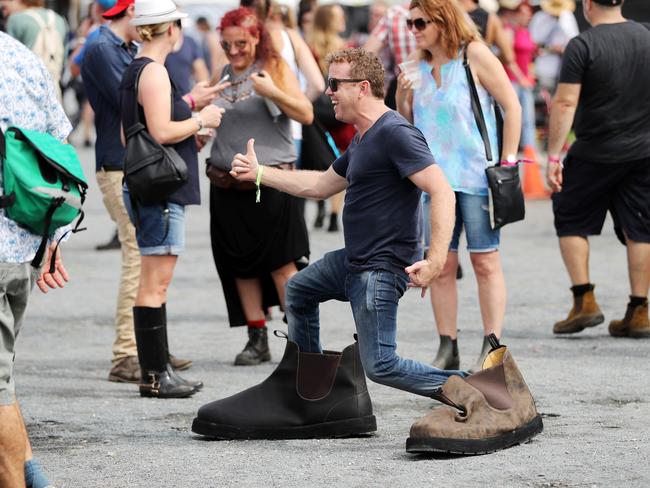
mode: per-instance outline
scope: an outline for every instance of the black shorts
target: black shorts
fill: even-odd
[[[621,242],[625,243],[625,236],[636,242],[650,243],[650,158],[631,162],[611,163],[595,163],[587,162],[568,155],[564,163],[562,191],[553,195],[553,207],[555,226],[558,237],[600,235],[608,209],[613,217],[615,231]]]

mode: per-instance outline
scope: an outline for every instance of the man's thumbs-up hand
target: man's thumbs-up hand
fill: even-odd
[[[239,181],[255,181],[259,164],[257,158],[254,148],[254,144],[255,140],[251,138],[248,141],[246,154],[239,153],[235,155],[231,165],[231,169],[230,174]]]

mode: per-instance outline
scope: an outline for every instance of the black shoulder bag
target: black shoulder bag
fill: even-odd
[[[489,206],[491,227],[495,230],[500,228],[507,224],[523,220],[525,216],[525,205],[518,168],[516,164],[512,166],[502,166],[498,161],[495,165],[487,167],[485,171],[487,176],[490,197]],[[492,151],[478,93],[467,58],[467,47],[464,51],[463,63],[470,91],[471,105],[478,129],[484,144],[487,162],[493,162]],[[499,154],[501,154],[503,123],[503,119],[500,109],[495,100],[494,107],[497,124],[497,132],[499,143]]]
[[[162,145],[153,138],[140,120],[137,99],[140,76],[145,66],[145,64],[137,74],[135,85],[135,123],[125,131],[126,145],[126,152],[124,166],[124,178],[131,197],[136,201],[145,205],[150,205],[164,202],[171,195],[182,187],[187,182],[187,166],[185,162],[173,147]],[[172,95],[172,120],[173,118],[173,93]]]

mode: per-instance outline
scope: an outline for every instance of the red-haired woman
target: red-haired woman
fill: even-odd
[[[264,309],[275,304],[284,305],[284,287],[289,278],[297,272],[296,261],[309,254],[308,236],[298,199],[270,188],[262,188],[260,201],[256,204],[256,191],[232,180],[228,173],[234,154],[245,152],[248,138],[254,138],[263,164],[291,170],[297,157],[290,126],[290,118],[305,125],[313,122],[312,104],[301,91],[298,80],[273,46],[267,31],[251,9],[239,8],[225,14],[220,23],[222,46],[229,62],[224,68],[220,78],[228,75],[230,84],[216,103],[226,110],[219,129],[219,138],[214,142],[208,167],[208,174],[212,182],[210,194],[211,236],[213,255],[226,300],[231,326],[248,325],[248,343],[235,360],[236,365],[254,365],[270,359]]]

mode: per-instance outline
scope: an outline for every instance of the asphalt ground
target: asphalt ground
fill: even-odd
[[[189,427],[198,408],[205,403],[235,393],[264,379],[273,371],[284,349],[284,339],[271,339],[273,362],[256,367],[235,367],[232,360],[245,344],[245,329],[229,329],[221,287],[210,254],[208,204],[188,209],[187,251],[179,261],[169,296],[169,334],[172,353],[195,360],[186,377],[205,381],[205,389],[190,399],[164,400],[139,398],[136,386],[107,382],[114,333],[113,320],[120,261],[119,252],[96,252],[93,247],[111,237],[114,228],[103,207],[94,176],[93,152],[83,149],[79,151],[90,181],[90,195],[86,205],[88,231],[77,235],[64,245],[64,260],[72,279],[66,288],[44,295],[35,291],[17,347],[17,393],[37,457],[57,487],[275,487],[302,486],[385,487],[481,487],[650,486],[650,381],[648,376],[650,341],[609,338],[605,324],[570,337],[553,337],[552,323],[565,317],[571,305],[568,279],[563,269],[553,228],[550,201],[529,202],[526,221],[507,227],[502,233],[502,255],[508,289],[508,304],[503,342],[508,345],[531,389],[544,420],[544,432],[529,443],[489,455],[473,457],[419,457],[405,453],[405,443],[411,423],[436,405],[432,400],[368,382],[378,423],[378,432],[370,437],[326,440],[264,441],[205,441],[192,434]],[[625,250],[617,241],[608,220],[602,236],[592,240],[592,281],[597,284],[596,294],[607,321],[624,315],[628,292]],[[403,356],[431,362],[437,346],[430,303],[413,290],[402,299],[399,312],[398,351]],[[475,282],[466,251],[460,254],[466,276],[459,282],[461,367],[470,367],[479,351],[482,337]],[[354,327],[348,304],[333,302],[322,305],[322,336],[325,347],[339,350],[352,342]],[[343,245],[342,233],[311,232],[312,260]],[[270,328],[286,330],[276,309]],[[307,203],[308,223],[313,221],[315,204]]]

